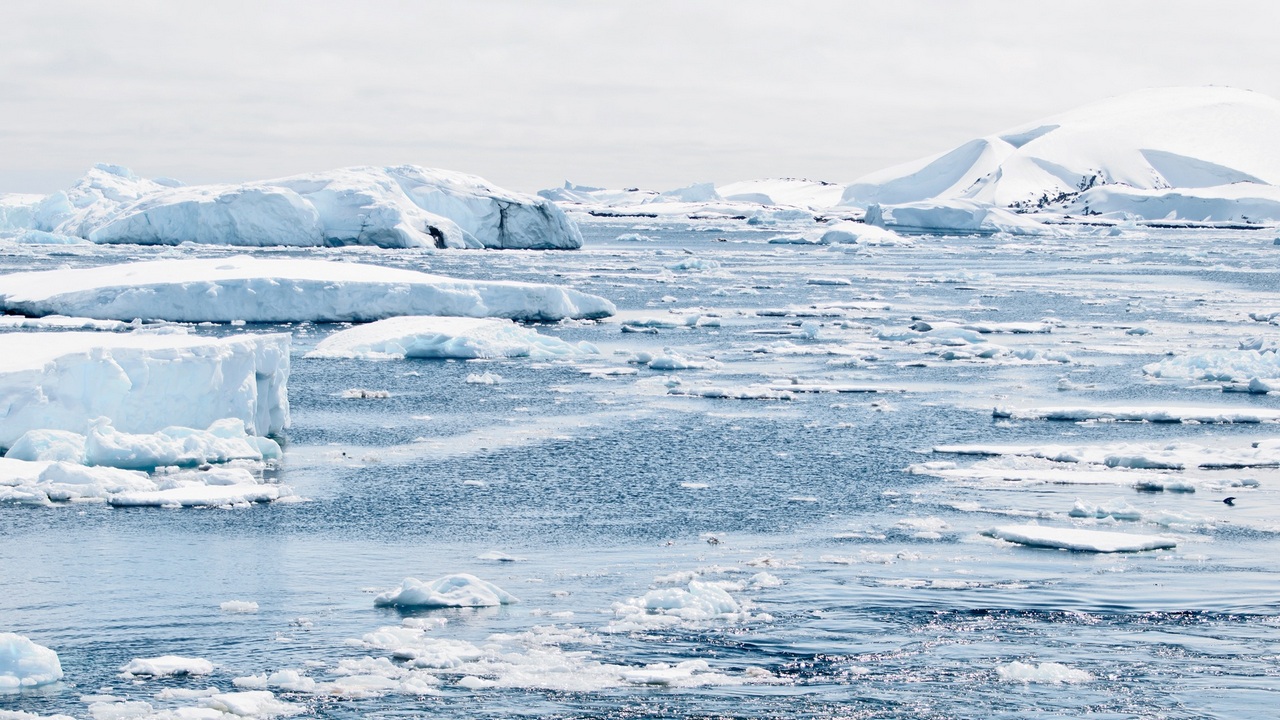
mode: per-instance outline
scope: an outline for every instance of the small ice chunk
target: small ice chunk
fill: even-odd
[[[1072,684],[1085,683],[1094,680],[1094,676],[1087,672],[1057,662],[1025,663],[1017,660],[1007,664],[1001,665],[996,668],[997,675],[1001,681],[1010,682],[1064,684]]]
[[[168,655],[152,658],[136,658],[121,668],[122,674],[128,677],[141,676],[162,677],[180,675],[206,675],[213,672],[213,664],[207,660],[199,658],[192,658],[174,655]]]
[[[518,599],[494,585],[469,574],[452,574],[426,583],[414,578],[406,578],[400,588],[382,593],[375,598],[375,605],[382,606],[425,608],[464,607],[489,607],[517,603]]]
[[[257,613],[259,609],[258,603],[253,601],[230,600],[220,603],[219,607],[223,612],[232,613],[248,614]]]
[[[985,535],[1010,542],[1035,547],[1062,549],[1075,551],[1104,553],[1127,552],[1174,548],[1178,544],[1173,539],[1159,536],[1040,526],[1036,525],[1020,525],[1016,526],[1001,526],[985,531]]]
[[[12,633],[0,633],[0,693],[35,687],[52,683],[62,679],[63,673],[57,653],[51,649],[40,645],[23,636]]]

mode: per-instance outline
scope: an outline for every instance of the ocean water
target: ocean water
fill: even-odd
[[[148,702],[157,713],[195,704],[165,690],[236,689],[233,679],[294,668],[324,684],[352,676],[346,661],[394,655],[368,638],[382,627],[424,627],[428,637],[474,648],[429,672],[431,691],[274,691],[306,717],[1260,718],[1274,716],[1280,680],[1280,475],[1275,467],[1167,470],[1195,492],[1140,492],[1129,482],[1092,483],[1099,466],[1026,457],[957,455],[933,450],[945,445],[1183,448],[1238,449],[1278,437],[1275,424],[1053,421],[995,417],[992,408],[1137,406],[1280,410],[1280,397],[1222,392],[1222,382],[1150,378],[1141,368],[1173,355],[1234,349],[1242,337],[1280,338],[1280,329],[1247,315],[1280,310],[1280,263],[1271,236],[1259,232],[1083,231],[1063,238],[919,237],[906,247],[812,247],[767,244],[778,229],[593,222],[586,250],[560,253],[254,250],[271,257],[315,255],[424,269],[464,277],[560,282],[616,301],[618,321],[540,326],[538,331],[597,346],[601,354],[564,361],[307,360],[305,351],[340,326],[192,327],[199,333],[286,331],[296,336],[284,460],[267,474],[306,500],[232,510],[0,506],[0,631],[18,632],[59,651],[66,681],[37,691],[0,696],[0,710],[103,718],[129,716],[86,695]],[[521,599],[500,608],[402,611],[374,606],[376,592],[453,573],[472,573]],[[987,537],[989,527],[1028,523],[1172,537],[1174,549],[1110,555],[1021,546]],[[0,271],[236,252],[224,248],[6,247]],[[216,664],[211,675],[143,680],[119,676],[130,659],[170,654],[204,658]],[[1043,322],[1049,333],[992,332],[945,344],[896,329],[922,321],[934,326]],[[662,612],[657,596],[687,600],[709,586],[726,593],[734,605]],[[658,372],[633,360],[668,349],[707,368]],[[1071,517],[1076,505],[1129,505],[1138,519]],[[387,399],[344,399],[351,387],[389,391]],[[223,613],[227,600],[257,601],[256,614]],[[648,318],[668,321],[654,333],[621,331]],[[468,384],[469,374],[500,374],[498,385]],[[1050,470],[1051,482],[1001,478]],[[751,399],[701,397],[709,387]],[[651,242],[617,242],[627,232],[650,236]],[[1023,353],[975,354],[992,344]],[[1024,682],[1016,662],[1039,669]]]

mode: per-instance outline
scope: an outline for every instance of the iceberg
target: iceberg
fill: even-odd
[[[110,452],[111,443],[124,441],[111,433],[155,433],[166,428],[207,428],[230,418],[235,425],[218,424],[209,432],[224,441],[242,431],[261,436],[280,433],[289,423],[288,389],[290,336],[286,334],[250,334],[221,338],[181,334],[63,332],[59,333],[17,332],[0,335],[0,406],[7,410],[0,418],[0,448],[12,448],[27,432],[57,430],[84,433],[98,417],[110,422],[100,426],[94,450],[87,445],[86,452]],[[76,442],[69,434],[29,437],[18,452],[59,459],[74,458]]]
[[[185,185],[139,178],[126,168],[99,163],[73,187],[33,202],[30,195],[0,197],[0,229],[28,229],[104,243],[174,245],[186,242],[242,246],[310,246],[369,245],[387,247],[570,249],[581,247],[582,237],[576,226],[553,203],[541,198],[510,192],[472,175],[408,165],[389,167],[356,167],[234,185]]]
[[[100,319],[154,318],[178,322],[251,322],[255,323],[372,321],[400,315],[439,315],[505,318],[528,321],[605,318],[617,311],[609,300],[560,286],[510,281],[470,281],[381,266],[317,260],[262,259],[239,255],[231,258],[166,260],[77,269],[14,273],[0,276],[0,309],[32,316],[67,314]]]
[[[321,358],[454,358],[460,359],[525,357],[550,358],[599,352],[585,342],[575,345],[503,319],[418,316],[403,316],[370,323],[336,333],[322,340],[307,356]]]
[[[23,636],[13,633],[0,633],[0,693],[17,691],[49,684],[62,679],[63,673],[57,653],[50,649],[35,643]]]

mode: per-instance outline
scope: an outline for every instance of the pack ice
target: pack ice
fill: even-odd
[[[241,184],[185,186],[173,180],[146,180],[117,165],[98,164],[70,189],[47,196],[15,195],[0,197],[0,231],[31,230],[96,242],[174,245],[185,242],[247,246],[289,245],[293,246],[370,245],[393,248],[412,247],[570,249],[582,246],[581,233],[559,208],[544,199],[503,190],[478,177],[450,171],[406,165],[393,167],[356,167]]]
[[[91,437],[102,454],[120,451],[135,443],[114,433],[155,433],[175,425],[184,428],[207,428],[230,418],[236,428],[214,426],[211,440],[228,440],[235,430],[261,436],[278,433],[289,424],[288,384],[290,336],[283,334],[251,334],[222,338],[178,334],[65,332],[61,333],[15,332],[0,335],[0,408],[0,448],[10,448],[28,431],[60,430],[84,435],[96,418],[107,418],[108,425],[96,425]],[[72,437],[32,439],[34,444],[76,445]],[[178,444],[198,438],[188,433],[187,438],[171,437]]]
[[[531,322],[608,317],[615,312],[614,304],[602,298],[559,286],[511,281],[481,281],[461,280],[409,270],[354,263],[291,259],[264,259],[240,255],[232,258],[164,260],[88,268],[16,273],[0,276],[0,309],[32,316],[60,314],[100,319],[159,319],[181,322],[229,322],[238,320],[255,323],[369,321],[402,315],[438,315],[506,318]]]
[[[847,186],[842,198],[843,205],[867,208],[880,207],[889,226],[936,227],[1001,230],[1000,224],[1011,222],[1007,210],[1075,215],[1100,213],[1120,219],[1230,221],[1280,220],[1280,101],[1258,93],[1221,87],[1151,89],[1116,97],[970,141],[950,151],[868,175]],[[995,212],[978,220],[974,228],[974,213]]]

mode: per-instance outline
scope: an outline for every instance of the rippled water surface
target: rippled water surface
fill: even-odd
[[[1222,382],[1152,379],[1141,368],[1175,354],[1234,348],[1244,336],[1280,337],[1279,327],[1250,320],[1247,313],[1280,310],[1279,251],[1264,233],[1139,233],[1036,239],[923,237],[906,247],[805,247],[767,244],[769,229],[587,225],[588,249],[567,253],[326,250],[316,254],[469,277],[526,279],[566,284],[616,301],[618,321],[541,326],[541,332],[596,345],[601,355],[553,361],[308,360],[301,355],[338,326],[194,327],[203,334],[285,330],[295,335],[286,457],[272,475],[307,500],[225,511],[0,506],[0,630],[18,632],[59,651],[67,680],[37,692],[0,697],[0,709],[90,716],[84,695],[107,694],[165,709],[192,703],[157,694],[168,688],[234,688],[233,679],[285,669],[332,681],[343,659],[391,657],[362,638],[406,621],[435,637],[495,648],[502,661],[432,669],[432,693],[323,694],[275,690],[314,717],[950,717],[1244,718],[1273,716],[1280,689],[1280,472],[1273,467],[1168,470],[1195,492],[1143,492],[1130,483],[1078,484],[1084,463],[933,452],[956,444],[1244,448],[1276,437],[1276,425],[1063,421],[993,417],[992,407],[1136,405],[1275,410],[1276,396],[1221,392]],[[473,573],[521,599],[498,609],[403,612],[373,606],[376,591],[457,572]],[[1172,537],[1177,548],[1128,554],[1073,552],[1013,545],[982,534],[992,526],[1030,523]],[[972,346],[903,341],[878,330],[918,322],[1005,323],[1046,321],[1051,333],[985,333],[982,339],[1028,355],[943,356]],[[692,582],[715,584],[736,602],[738,611],[691,618],[626,614],[627,600]],[[196,248],[9,249],[0,258],[4,270],[228,252]],[[169,654],[206,658],[216,665],[211,676],[135,681],[118,676],[129,659]],[[575,688],[599,664],[635,669],[704,659],[705,668],[674,684],[636,681],[637,677]],[[1041,482],[939,472],[970,467],[1065,472],[1067,481]],[[709,367],[660,372],[628,360],[668,348]],[[1080,671],[1066,682],[1027,682],[1009,676],[1015,662]],[[1139,519],[1071,517],[1076,504],[1128,503]],[[621,332],[623,323],[690,317],[705,322],[646,333]],[[700,397],[707,387],[756,390],[759,400]],[[386,399],[343,399],[349,388],[387,390]],[[226,600],[256,601],[256,614],[222,612]],[[878,392],[786,392],[808,384]],[[467,383],[482,371],[501,375],[499,385]],[[690,257],[711,261],[700,270],[671,269]],[[638,231],[653,242],[614,241]]]

